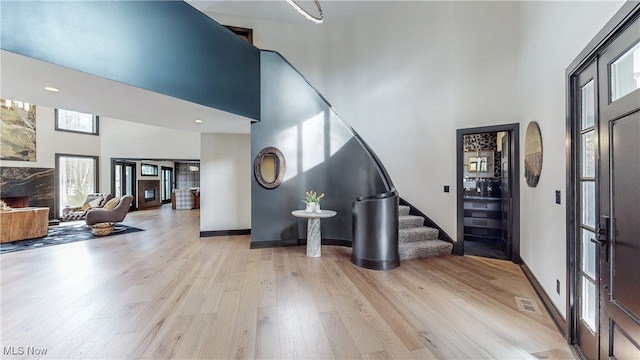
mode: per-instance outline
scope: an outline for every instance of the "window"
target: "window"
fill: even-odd
[[[55,124],[55,129],[58,131],[64,131],[88,134],[98,135],[98,116],[90,114],[60,109],[56,109],[55,114],[56,121]]]
[[[144,176],[158,176],[158,166],[154,165],[141,163],[141,175]]]
[[[611,92],[611,102],[615,101],[624,96],[640,88],[640,42],[638,42],[617,60],[611,64],[610,70]]]
[[[98,157],[90,156],[56,154],[56,168],[58,184],[58,206],[60,210],[60,216],[62,216],[62,209],[65,207],[75,207],[82,206],[87,194],[98,192]]]

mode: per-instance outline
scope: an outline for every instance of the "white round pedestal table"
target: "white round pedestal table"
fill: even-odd
[[[307,212],[304,210],[296,210],[292,211],[292,215],[296,217],[308,219],[307,236],[307,256],[312,257],[321,257],[321,238],[320,219],[325,218],[329,218],[335,216],[338,212],[330,210],[323,210],[319,213],[313,212]]]

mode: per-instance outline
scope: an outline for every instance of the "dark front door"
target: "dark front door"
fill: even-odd
[[[599,99],[601,118],[599,127],[600,137],[599,207],[597,231],[594,241],[598,243],[600,255],[600,359],[640,359],[640,78],[640,20],[636,19],[607,49],[598,60],[598,72],[601,79],[599,86]]]

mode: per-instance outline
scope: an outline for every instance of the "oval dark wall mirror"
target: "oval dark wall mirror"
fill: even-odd
[[[286,167],[285,159],[283,153],[278,149],[274,147],[268,147],[261,150],[257,155],[254,161],[254,175],[259,184],[264,187],[270,189],[275,188],[281,184],[284,178]]]
[[[534,187],[538,184],[541,172],[543,155],[542,142],[541,133],[537,122],[530,122],[527,128],[525,138],[525,176],[528,186]]]

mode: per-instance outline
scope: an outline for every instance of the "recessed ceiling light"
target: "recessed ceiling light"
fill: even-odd
[[[201,123],[204,121],[200,119],[198,119],[193,120],[197,123]]]
[[[46,85],[45,90],[52,92],[57,92],[61,91],[59,89],[54,87],[47,86]]]

